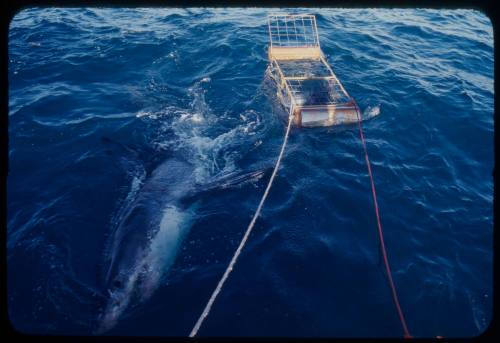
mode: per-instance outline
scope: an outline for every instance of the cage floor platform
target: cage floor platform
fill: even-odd
[[[327,126],[358,121],[359,110],[355,101],[346,91],[327,62],[320,46],[316,22],[314,15],[297,15],[277,14],[268,16],[268,22],[270,42],[268,53],[271,75],[277,83],[277,93],[283,105],[293,113],[295,124],[299,126]]]

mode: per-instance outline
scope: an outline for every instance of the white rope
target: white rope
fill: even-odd
[[[291,106],[287,129],[285,135],[281,150],[272,174],[266,189],[262,197],[258,207],[242,239],[238,247],[222,277],[210,298],[202,313],[188,337],[193,337],[197,335],[197,333],[206,317],[207,317],[216,298],[221,290],[221,289],[233,268],[252,230],[270,190],[275,177],[281,162],[288,139],[290,131],[293,116],[292,113],[293,106]]]

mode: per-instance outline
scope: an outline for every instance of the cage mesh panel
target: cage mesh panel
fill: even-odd
[[[313,15],[268,15],[271,46],[280,47],[318,47],[319,45],[318,37],[315,18]]]

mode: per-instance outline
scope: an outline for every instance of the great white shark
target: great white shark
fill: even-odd
[[[263,169],[241,174],[234,173],[219,177],[202,185],[196,182],[194,164],[177,157],[172,157],[159,164],[145,180],[133,199],[125,207],[110,238],[110,243],[107,252],[107,261],[104,272],[105,302],[100,311],[94,331],[95,334],[102,334],[114,327],[128,307],[141,303],[148,299],[159,286],[162,278],[174,262],[181,243],[191,227],[196,205],[186,207],[184,199],[195,196],[199,192],[215,188],[229,188],[251,179],[259,178],[265,173]]]

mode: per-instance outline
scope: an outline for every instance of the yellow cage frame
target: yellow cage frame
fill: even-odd
[[[351,123],[357,121],[359,113],[359,109],[355,101],[347,92],[328,63],[320,46],[319,38],[315,16],[311,14],[292,15],[288,14],[269,14],[268,19],[268,25],[270,42],[268,52],[271,73],[278,86],[278,96],[283,105],[288,108],[292,107],[291,112],[294,116],[294,121],[297,126],[326,126],[344,123]],[[315,93],[321,92],[320,101],[303,101],[306,96],[305,86],[317,83],[322,87],[316,86]],[[309,66],[314,66],[324,72],[313,71],[308,67],[287,71],[286,65],[299,65],[304,63]]]

